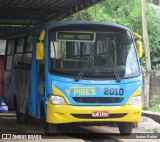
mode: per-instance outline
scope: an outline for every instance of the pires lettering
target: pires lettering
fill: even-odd
[[[77,96],[93,96],[97,93],[96,92],[94,87],[71,87],[68,89],[66,89],[67,94],[70,95],[72,91],[72,94],[75,96],[79,95]]]

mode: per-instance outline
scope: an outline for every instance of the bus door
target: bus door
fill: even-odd
[[[44,100],[45,94],[45,69],[44,60],[40,61],[38,61],[38,66],[37,70],[38,68],[37,81],[37,111],[39,115],[40,113],[40,108],[41,100]]]
[[[37,108],[38,118],[40,118],[40,109],[42,104],[45,104],[41,102],[43,101],[41,100],[45,100],[45,77],[46,79],[45,74],[45,61],[44,56],[42,59],[38,59],[36,56],[37,60]],[[45,32],[43,29],[39,37],[37,44],[39,43],[43,43],[44,44],[44,42]],[[43,53],[44,51],[44,46],[43,44]],[[38,53],[41,54],[41,52]]]

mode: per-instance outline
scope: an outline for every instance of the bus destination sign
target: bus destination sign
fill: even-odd
[[[78,41],[82,42],[83,41],[88,42],[86,41],[90,42],[94,42],[95,40],[95,33],[91,33],[90,31],[90,33],[86,32],[87,33],[82,32],[84,33],[80,32],[79,33],[77,32],[78,33],[74,32],[57,32],[57,40],[73,41]]]

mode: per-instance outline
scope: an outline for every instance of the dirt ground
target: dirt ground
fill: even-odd
[[[79,142],[77,141],[84,142],[109,142],[107,141],[124,142],[143,142],[141,141],[148,142],[154,142],[152,141],[159,142],[160,140],[160,139],[154,139],[142,138],[144,139],[138,138],[147,135],[152,136],[156,136],[158,132],[159,137],[160,135],[160,124],[151,119],[147,117],[142,116],[141,118],[141,122],[139,123],[137,128],[133,128],[133,133],[131,136],[127,136],[121,135],[119,133],[118,127],[108,126],[86,126],[76,127],[72,129],[69,126],[65,131],[69,133],[67,134],[61,134],[56,137],[44,137],[47,138],[39,141],[46,141],[59,142],[68,141],[66,142],[72,141]],[[43,125],[37,124],[25,124],[21,125],[16,123],[16,118],[14,117],[3,117],[1,118],[0,119],[0,132],[3,133],[9,132],[26,133],[42,133],[43,131]],[[20,142],[23,140],[4,140],[8,142],[12,141],[16,141]],[[114,139],[109,139],[109,138],[113,138]],[[97,139],[97,137],[99,138],[101,139]],[[96,137],[96,139],[93,138]]]

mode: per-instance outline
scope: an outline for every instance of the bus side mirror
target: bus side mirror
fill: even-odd
[[[135,38],[135,42],[136,46],[139,59],[142,58],[143,53],[142,42],[141,40],[142,38],[138,33],[132,32],[133,37]]]
[[[43,41],[45,37],[45,29],[42,29],[42,30],[38,39],[39,41],[38,43],[37,41],[36,48],[36,60],[43,60],[44,58],[44,45]]]
[[[36,60],[43,60],[44,58],[44,46],[43,42],[37,42],[36,47]]]
[[[139,40],[137,40],[135,41],[138,55],[139,59],[142,58],[143,54],[142,42]]]

